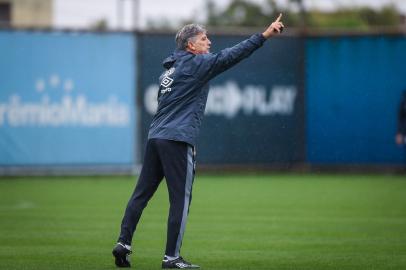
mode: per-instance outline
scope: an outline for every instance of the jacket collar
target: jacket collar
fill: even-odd
[[[164,60],[162,64],[163,64],[164,68],[168,69],[173,66],[174,63],[180,58],[184,56],[192,53],[189,52],[185,50],[182,50],[176,49],[172,54],[165,59]]]

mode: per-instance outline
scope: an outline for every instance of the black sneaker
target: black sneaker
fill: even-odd
[[[162,262],[162,268],[165,269],[174,269],[172,268],[181,269],[193,269],[200,268],[200,266],[192,264],[186,261],[181,257],[177,257],[179,258],[173,260],[169,260],[165,257],[163,261]]]
[[[112,252],[112,253],[115,258],[115,263],[117,267],[124,267],[128,268],[131,267],[129,256],[132,252],[131,250],[127,248],[124,244],[120,243],[117,243]]]

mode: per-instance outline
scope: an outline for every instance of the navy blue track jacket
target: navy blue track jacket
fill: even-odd
[[[209,88],[208,81],[233,66],[250,55],[263,44],[266,39],[260,34],[255,34],[248,39],[243,41],[232,47],[221,50],[219,53],[195,54],[182,50],[177,50],[163,61],[163,65],[166,70],[159,78],[158,109],[152,121],[149,132],[149,139],[154,138],[171,140],[185,142],[193,146],[195,145],[199,132],[207,100]]]

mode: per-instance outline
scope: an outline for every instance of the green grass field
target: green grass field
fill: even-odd
[[[196,176],[191,209],[182,249],[183,257],[207,269],[324,269],[406,269],[406,180],[404,176],[285,174],[270,175],[218,176]],[[79,177],[39,178],[0,178],[0,269],[115,269],[111,251],[117,237],[123,211],[136,179],[128,177]],[[164,181],[144,212],[134,239],[132,261],[134,269],[159,269],[165,245],[168,202]]]

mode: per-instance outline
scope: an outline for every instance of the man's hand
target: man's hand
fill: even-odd
[[[273,36],[273,35],[280,34],[282,31],[284,27],[283,23],[280,21],[282,17],[282,14],[280,14],[276,20],[261,34],[267,39]]]
[[[395,140],[397,145],[401,146],[402,145],[404,144],[404,138],[402,134],[401,133],[397,133],[396,136]]]

